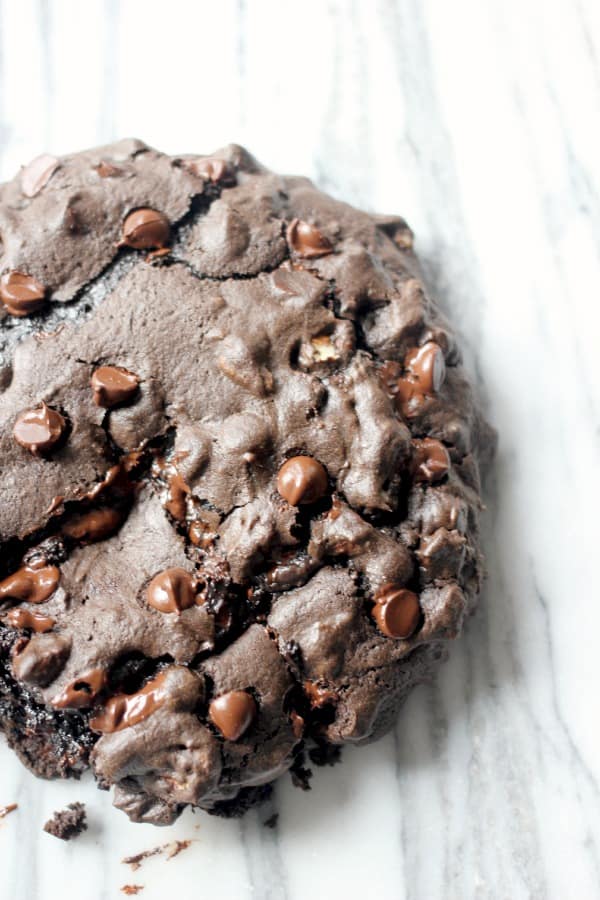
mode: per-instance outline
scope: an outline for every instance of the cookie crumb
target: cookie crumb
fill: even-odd
[[[144,889],[144,885],[134,884],[126,884],[120,888],[121,892],[128,896],[136,895]]]
[[[166,854],[166,862],[174,858],[191,845],[192,841],[190,838],[186,840],[178,840],[165,844],[157,846],[149,850],[143,851],[132,856],[126,857],[121,860],[122,863],[131,867],[132,871],[137,871],[146,859],[159,855]]]
[[[0,808],[0,819],[2,819],[18,808],[18,803],[12,803]]]
[[[277,826],[279,815],[278,813],[274,813],[268,818],[263,822],[263,826],[274,830]]]
[[[44,831],[62,840],[68,841],[76,837],[87,829],[86,813],[84,803],[76,802],[67,806],[64,810],[56,811],[43,827]]]
[[[161,854],[164,850],[164,846],[158,846],[156,847],[122,859],[122,863],[130,866],[133,871],[137,871],[145,860],[154,856]]]
[[[304,766],[305,758],[304,754],[300,753],[296,758],[289,771],[291,776],[293,785],[304,791],[311,790],[310,780],[313,774],[311,770]]]
[[[312,763],[318,766],[333,766],[341,761],[341,747],[336,745],[331,744],[327,741],[317,740],[314,747],[309,750],[309,757]]]
[[[187,839],[188,840],[178,840],[174,841],[169,852],[167,856],[167,861],[175,857],[184,850],[188,848],[191,844],[191,840]],[[166,845],[167,848],[170,845]]]

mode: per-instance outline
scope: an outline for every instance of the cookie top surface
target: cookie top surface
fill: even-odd
[[[424,288],[409,229],[402,219],[364,214],[319,192],[307,179],[275,176],[235,145],[208,157],[169,157],[131,140],[65,158],[41,157],[0,189],[0,518],[2,622],[15,633],[10,671],[38,703],[82,719],[97,738],[91,761],[99,781],[117,784],[117,802],[134,818],[160,822],[187,803],[210,807],[289,768],[303,735],[316,735],[335,743],[366,741],[386,729],[401,698],[474,604],[482,575],[478,543],[479,463],[493,440],[477,411],[453,335]]]

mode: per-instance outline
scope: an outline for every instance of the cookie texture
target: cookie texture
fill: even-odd
[[[409,228],[400,217],[368,215],[322,194],[308,179],[273,175],[237,145],[203,156],[168,157],[132,139],[87,152],[35,160],[0,191],[0,724],[20,758],[41,777],[75,776],[90,766],[102,788],[114,786],[114,803],[136,821],[169,824],[186,805],[236,813],[265,793],[265,786],[291,767],[308,740],[322,747],[371,741],[389,729],[409,689],[430,675],[476,603],[483,573],[479,543],[480,469],[492,453],[494,436],[477,409],[454,336],[423,284]]]

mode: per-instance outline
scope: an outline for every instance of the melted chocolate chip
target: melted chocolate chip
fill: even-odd
[[[280,469],[277,478],[277,488],[280,494],[290,505],[295,506],[314,503],[326,494],[328,489],[328,481],[325,469],[317,460],[308,456],[297,456],[291,458],[284,463]]]
[[[396,384],[395,395],[396,406],[405,418],[412,418],[419,414],[426,399],[426,395],[421,389],[419,385],[411,380],[404,378],[399,378]]]
[[[83,674],[66,686],[51,702],[54,707],[59,709],[68,708],[85,708],[91,706],[106,684],[107,677],[104,669],[96,668]]]
[[[126,246],[136,249],[163,249],[168,245],[170,237],[170,223],[164,214],[156,210],[148,208],[141,208],[134,211],[127,216],[123,224],[123,236],[119,246]]]
[[[411,418],[419,414],[427,398],[439,391],[443,383],[446,371],[443,351],[440,346],[433,341],[429,341],[421,347],[414,348],[407,353],[404,360],[404,375],[402,375],[402,368],[396,361],[386,360],[379,370],[379,378],[388,395],[394,398],[398,409],[405,418]]]
[[[185,160],[183,164],[186,169],[195,175],[213,183],[218,183],[227,180],[232,180],[232,173],[225,160],[215,157],[206,157],[190,160]]]
[[[11,627],[17,629],[29,629],[37,633],[44,633],[52,630],[56,623],[54,619],[48,616],[35,612],[21,608],[14,608],[9,611],[5,617],[5,622]]]
[[[421,610],[418,596],[413,592],[404,588],[393,585],[387,585],[375,595],[375,604],[372,610],[372,616],[382,633],[389,637],[399,639],[408,639],[418,627],[421,617]]]
[[[93,167],[94,169],[101,178],[108,178],[117,177],[123,174],[123,170],[111,163],[103,160],[101,162]]]
[[[120,526],[123,520],[123,515],[119,510],[109,507],[105,507],[84,513],[63,524],[62,533],[76,541],[83,543],[88,543],[103,540],[114,533]]]
[[[175,613],[180,614],[182,610],[192,607],[195,603],[197,594],[195,577],[189,572],[179,567],[173,567],[158,573],[149,583],[146,594],[148,604],[162,613]]]
[[[22,169],[21,174],[21,188],[24,195],[31,198],[37,195],[46,185],[60,164],[58,159],[48,154],[44,154],[39,156]]]
[[[190,493],[189,487],[179,472],[175,471],[174,474],[169,477],[168,484],[167,498],[165,503],[165,507],[170,514],[178,521],[185,521],[187,513],[187,498]]]
[[[439,481],[448,473],[450,466],[450,456],[446,447],[438,440],[430,438],[414,439],[412,443],[413,449],[412,470],[416,481],[432,483]]]
[[[444,381],[446,371],[444,355],[440,346],[433,341],[429,341],[422,346],[409,351],[405,357],[404,364],[412,380],[416,381],[422,392],[427,394],[438,393]]]
[[[70,642],[58,634],[42,634],[33,638],[22,647],[17,649],[12,661],[12,669],[17,680],[44,688],[55,679],[63,668],[70,652]]]
[[[257,715],[257,707],[254,698],[245,691],[231,691],[212,700],[209,707],[209,718],[226,740],[237,741],[248,729]]]
[[[5,273],[0,280],[0,299],[9,313],[16,317],[23,317],[35,312],[45,305],[45,288],[34,278],[27,274],[14,270]]]
[[[92,373],[91,384],[95,404],[100,407],[109,408],[129,402],[137,393],[140,381],[138,376],[124,368],[113,366],[101,366]]]
[[[165,682],[167,673],[166,670],[150,681],[135,694],[120,694],[113,697],[108,700],[101,711],[89,723],[92,730],[101,733],[111,733],[128,728],[146,719],[161,706],[167,696]]]
[[[17,443],[35,455],[45,454],[59,443],[66,429],[66,421],[59,412],[42,403],[41,407],[34,409],[27,410],[19,414],[13,427],[13,434]]]
[[[53,594],[57,587],[60,579],[60,570],[55,566],[49,566],[44,564],[39,566],[29,565],[23,567],[16,572],[0,582],[0,601],[10,600],[18,602],[26,602],[37,604],[44,602]]]
[[[334,250],[331,242],[314,225],[299,219],[294,219],[287,228],[286,233],[287,242],[290,248],[299,256],[306,258],[316,258],[330,253]]]
[[[217,534],[204,522],[198,519],[191,523],[188,532],[189,539],[193,545],[205,549],[211,547],[214,543]]]

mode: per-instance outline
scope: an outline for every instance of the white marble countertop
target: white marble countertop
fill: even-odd
[[[142,900],[170,897],[304,900],[308,898],[586,900],[600,897],[600,729],[596,627],[600,630],[600,593],[595,578],[600,498],[600,5],[596,0],[306,0],[301,4],[284,0],[143,0],[0,0],[0,177],[7,177],[40,151],[64,152],[133,134],[168,151],[209,151],[231,140],[245,144],[274,169],[309,174],[335,195],[381,212],[401,212],[415,229],[430,284],[462,331],[490,418],[501,434],[486,526],[489,579],[481,607],[435,683],[412,694],[393,734],[370,748],[346,752],[343,765],[315,772],[311,793],[280,783],[273,803],[236,822],[189,814],[167,830],[131,825],[91,783],[43,783],[31,777],[2,745],[0,749],[0,803],[18,802],[19,808],[0,823],[0,897],[12,900],[113,900],[123,884],[143,884]],[[75,798],[87,801],[91,829],[67,846],[40,831],[50,812]],[[190,847],[171,860],[156,856],[132,874],[121,857],[177,839],[193,839]],[[261,824],[275,810],[280,816],[273,831]]]

